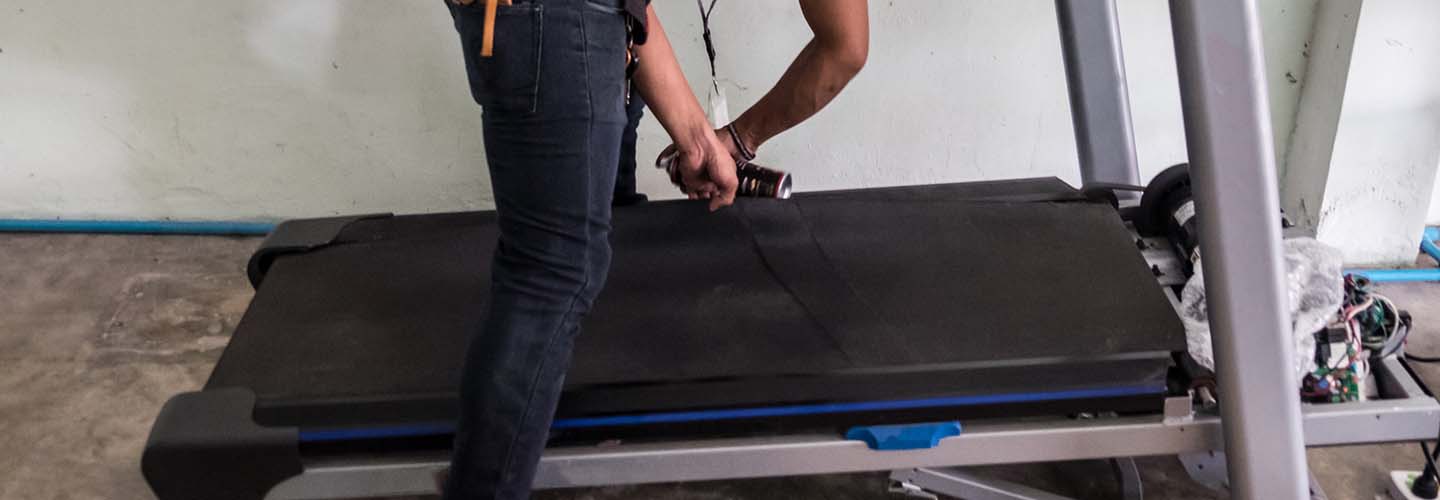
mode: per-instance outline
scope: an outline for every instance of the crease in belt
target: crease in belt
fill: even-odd
[[[857,292],[827,255],[796,200],[749,200],[736,206],[741,214],[740,219],[750,234],[755,249],[766,269],[799,304],[849,363],[857,364],[857,358],[883,359],[897,361],[917,359],[909,346],[892,343],[894,327]]]

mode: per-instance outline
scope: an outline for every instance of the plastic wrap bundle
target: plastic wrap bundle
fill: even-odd
[[[1294,368],[1297,382],[1307,374],[1316,370],[1314,333],[1323,328],[1332,320],[1344,299],[1343,256],[1339,250],[1310,238],[1297,238],[1284,241],[1283,252],[1286,269],[1287,289],[1295,350]],[[1194,274],[1184,288],[1181,298],[1181,317],[1186,330],[1189,354],[1200,364],[1213,370],[1214,362],[1201,263],[1197,262]]]

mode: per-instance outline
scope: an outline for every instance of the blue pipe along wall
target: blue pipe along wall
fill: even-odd
[[[85,233],[175,235],[266,235],[277,225],[271,222],[223,221],[180,221],[158,220],[145,221],[103,220],[58,220],[13,219],[0,221],[0,232],[45,233]]]
[[[1371,282],[1380,283],[1440,281],[1440,268],[1416,268],[1412,269],[1349,270],[1345,273],[1367,277]],[[1435,244],[1435,240],[1440,240],[1440,228],[1434,227],[1426,227],[1420,245],[1421,251],[1440,264],[1440,247]]]

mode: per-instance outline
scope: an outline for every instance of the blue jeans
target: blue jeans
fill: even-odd
[[[483,132],[500,232],[493,263],[491,294],[484,326],[470,340],[460,387],[460,416],[445,499],[527,499],[558,400],[581,322],[604,283],[610,260],[610,206],[622,136],[627,120],[624,98],[627,31],[619,0],[517,0],[514,6],[501,6],[496,16],[493,57],[480,57],[485,2],[450,7],[461,41],[473,98],[483,107]]]

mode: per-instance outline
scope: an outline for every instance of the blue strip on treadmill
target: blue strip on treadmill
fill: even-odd
[[[338,429],[304,430],[299,431],[299,441],[304,442],[327,442],[372,439],[435,436],[441,436],[454,433],[454,423],[436,423],[432,424],[385,427]]]
[[[1164,384],[1144,385],[1029,393],[945,397],[887,401],[835,403],[713,410],[558,419],[553,422],[552,429],[570,429],[607,426],[620,426],[788,416],[796,416],[854,412],[914,409],[937,407],[967,406],[1092,398],[1133,396],[1162,393],[1166,390]],[[454,424],[429,424],[421,425],[348,429],[301,430],[298,438],[303,442],[314,442],[433,436],[453,433]]]
[[[552,424],[553,429],[581,428],[586,427],[674,423],[745,418],[809,415],[848,412],[916,409],[932,407],[965,406],[1104,397],[1112,397],[1151,394],[1164,391],[1164,386],[1123,386],[1119,387],[1050,392],[948,397],[874,402],[837,403],[723,410],[712,410],[617,416],[559,419]]]

